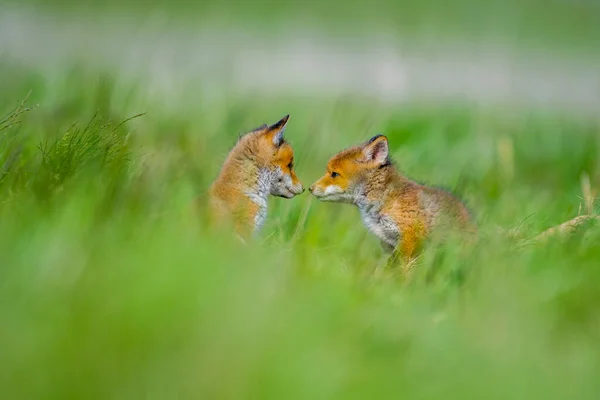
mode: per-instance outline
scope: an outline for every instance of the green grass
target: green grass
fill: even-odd
[[[466,105],[393,108],[362,99],[247,97],[166,107],[141,95],[142,89],[91,76],[34,74],[5,67],[0,85],[0,114],[13,110],[31,89],[27,104],[0,121],[0,355],[0,392],[9,399],[42,398],[159,398],[361,399],[372,398],[583,398],[595,399],[599,396],[600,340],[600,246],[600,230],[593,224],[567,240],[521,248],[505,231],[516,228],[523,239],[577,215],[582,202],[581,175],[588,174],[593,187],[600,187],[600,139],[598,121],[519,109],[475,109]],[[386,259],[376,240],[363,228],[357,212],[349,206],[319,203],[306,194],[291,200],[273,199],[263,235],[246,247],[225,232],[213,231],[185,213],[190,201],[207,188],[239,133],[287,114],[292,114],[286,135],[296,151],[298,175],[306,186],[319,177],[330,154],[382,132],[388,134],[394,158],[403,171],[415,179],[452,188],[470,204],[480,226],[480,240],[472,251],[464,254],[456,244],[426,251],[410,284],[403,283],[397,270],[382,269]],[[143,116],[120,124],[140,112]]]
[[[400,42],[433,46],[462,39],[514,46],[527,50],[557,51],[585,55],[596,55],[600,38],[600,7],[592,0],[499,0],[491,1],[463,0],[424,0],[418,1],[394,0],[349,1],[343,5],[337,0],[301,1],[290,0],[284,1],[258,0],[251,1],[229,0],[206,0],[195,2],[180,0],[105,0],[100,2],[87,0],[4,0],[8,4],[28,5],[55,15],[92,16],[94,21],[117,15],[129,25],[144,24],[151,17],[150,23],[170,22],[178,26],[189,26],[194,28],[223,27],[252,30],[271,37],[295,35],[297,28],[327,33],[341,40],[345,38],[386,34],[391,35]]]

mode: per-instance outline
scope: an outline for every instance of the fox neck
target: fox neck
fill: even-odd
[[[388,203],[389,192],[410,182],[409,180],[397,172],[392,165],[388,165],[374,171],[370,171],[371,175],[366,177],[365,183],[358,188],[355,203],[358,207],[363,222],[368,229],[380,239],[386,249],[390,250],[394,249],[397,245],[402,233],[396,222],[381,209]]]
[[[272,180],[272,175],[266,167],[260,165],[258,161],[249,156],[246,151],[234,149],[226,161],[215,186],[226,189],[234,198],[232,204],[236,204],[235,208],[243,209],[254,208],[249,206],[250,202],[259,208],[253,217],[254,231],[258,231],[265,221],[268,207],[268,199],[270,192]]]
[[[375,209],[379,209],[385,201],[386,193],[391,189],[410,181],[407,178],[398,173],[392,165],[386,165],[378,169],[370,171],[362,183],[357,186],[354,196],[354,203],[362,210]]]
[[[246,189],[244,193],[248,198],[252,202],[258,206],[258,211],[255,217],[255,231],[259,230],[263,225],[266,218],[268,207],[268,199],[272,182],[272,175],[267,168],[258,168],[257,178],[255,184]]]

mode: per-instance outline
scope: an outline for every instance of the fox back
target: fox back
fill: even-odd
[[[367,228],[380,239],[385,248],[399,251],[406,259],[410,259],[424,239],[428,237],[434,228],[448,227],[472,230],[470,214],[461,201],[445,190],[418,184],[399,173],[389,159],[389,151],[387,138],[379,134],[363,144],[342,151],[331,158],[328,163],[325,175],[315,182],[309,189],[316,197],[323,201],[342,202],[356,205]]]
[[[268,206],[268,196],[272,195],[285,198],[291,198],[303,192],[303,187],[296,175],[294,169],[294,155],[291,145],[285,140],[283,134],[290,116],[286,116],[271,126],[264,125],[243,135],[228,155],[218,176],[209,190],[210,202],[213,216],[219,220],[226,218],[232,219],[239,234],[245,237],[259,229],[266,219]]]

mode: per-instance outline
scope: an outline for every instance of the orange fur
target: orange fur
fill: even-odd
[[[292,148],[283,137],[283,132],[287,124],[289,116],[287,116],[271,126],[264,125],[242,136],[228,155],[218,176],[209,191],[212,214],[218,221],[228,218],[232,218],[237,232],[244,237],[259,229],[266,217],[267,209],[267,196],[272,195],[280,197],[291,198],[304,191],[301,183],[294,172],[293,165],[294,154]]]
[[[451,194],[441,189],[421,185],[400,174],[389,160],[387,138],[379,134],[366,143],[344,150],[331,158],[328,163],[326,173],[309,188],[310,192],[323,201],[343,202],[358,205],[364,223],[380,240],[387,250],[399,252],[406,262],[412,259],[422,244],[431,234],[433,229],[444,226],[459,227],[468,230],[472,228],[471,216],[465,206]]]

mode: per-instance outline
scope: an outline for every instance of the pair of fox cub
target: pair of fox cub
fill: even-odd
[[[470,215],[466,207],[451,194],[443,190],[418,184],[399,173],[390,161],[387,137],[378,134],[365,143],[344,150],[332,157],[328,162],[325,175],[308,188],[318,200],[353,204],[357,206],[365,226],[379,238],[384,248],[408,261],[414,257],[419,247],[430,235],[434,228],[446,224],[471,231],[473,227]],[[217,178],[209,191],[212,215],[220,218],[233,217],[238,233],[244,237],[260,229],[266,218],[269,195],[291,198],[305,191],[294,170],[294,154],[291,146],[284,138],[284,132],[289,118],[289,114],[273,125],[264,125],[243,135],[227,157]]]

